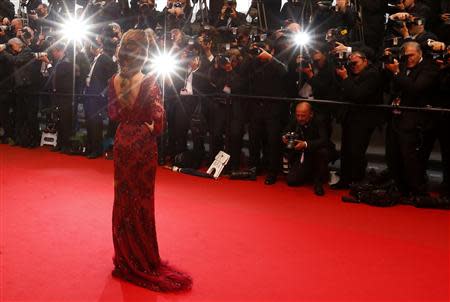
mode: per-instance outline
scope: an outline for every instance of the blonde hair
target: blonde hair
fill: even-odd
[[[140,72],[147,59],[147,55],[149,43],[146,33],[142,30],[133,29],[126,32],[123,36],[120,43],[118,51],[118,58],[120,82],[121,94],[117,97],[120,103],[125,106],[130,106],[131,86],[131,78],[136,74]]]

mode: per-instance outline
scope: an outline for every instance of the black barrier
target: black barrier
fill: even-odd
[[[297,102],[304,101],[312,103],[336,105],[378,109],[391,110],[395,109],[416,111],[435,112],[441,113],[445,112],[450,113],[450,108],[435,107],[428,105],[423,107],[403,106],[398,106],[383,104],[358,104],[347,102],[328,100],[298,98],[276,97],[234,94],[203,94],[201,95],[177,95],[181,98],[187,97],[210,98],[213,100],[217,98],[222,100],[225,99],[229,101],[235,98],[243,99],[266,100],[272,100],[288,102]],[[28,95],[45,96],[63,96],[84,97],[107,98],[104,94],[72,94],[64,93],[42,92],[30,94]]]

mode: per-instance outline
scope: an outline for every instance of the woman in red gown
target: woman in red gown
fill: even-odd
[[[148,41],[145,33],[141,30],[130,30],[123,36],[118,53],[120,72],[112,78],[109,87],[109,99],[108,108],[110,119],[119,123],[114,142],[114,168],[115,194],[112,220],[114,251],[115,249],[113,275],[154,291],[183,291],[191,288],[192,281],[189,276],[174,269],[160,259],[155,227],[154,198],[154,190],[157,161],[157,153],[156,136],[161,133],[163,125],[164,111],[161,98],[160,90],[153,76],[145,76],[141,71],[147,57]]]

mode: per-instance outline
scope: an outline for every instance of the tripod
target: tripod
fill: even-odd
[[[199,7],[200,17],[200,23],[202,26],[205,25],[209,24],[209,10],[206,4],[206,0],[193,0],[194,6],[198,3]],[[196,16],[193,18],[195,23],[196,20],[197,22],[197,16]]]
[[[266,32],[268,31],[267,20],[265,6],[263,0],[253,0],[251,5],[247,13],[246,18],[249,16],[252,18],[252,24],[255,25],[256,21],[258,27],[261,31]]]
[[[357,18],[354,33],[355,31],[354,37],[357,41],[361,41],[364,42],[364,33],[363,20],[362,7],[359,1],[360,0],[351,0],[350,2],[351,4],[354,8],[357,13]]]

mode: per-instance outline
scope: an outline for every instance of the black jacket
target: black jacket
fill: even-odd
[[[51,87],[54,92],[68,94],[72,93],[74,88],[73,82],[74,80],[74,70],[73,61],[72,63],[66,55],[65,57],[55,63],[54,67],[52,68],[49,80],[51,84]]]
[[[15,14],[14,9],[14,5],[11,1],[7,0],[0,0],[0,17],[6,17],[11,20],[13,19]]]
[[[112,59],[112,58],[105,54],[101,54],[98,58],[96,62],[90,78],[90,83],[89,87],[86,87],[86,93],[91,94],[100,94],[104,91],[108,84],[109,79],[117,72],[117,67],[116,63]]]
[[[294,132],[298,135],[298,139],[302,140],[307,142],[307,148],[305,149],[305,153],[311,153],[316,151],[321,148],[325,148],[329,146],[328,134],[326,127],[324,123],[320,122],[320,120],[313,117],[311,121],[306,125],[302,126],[295,120],[291,121],[287,127],[284,133],[290,132]]]
[[[423,60],[417,66],[411,69],[408,75],[405,66],[402,66],[399,74],[393,77],[393,87],[401,101],[399,105],[406,106],[421,107],[432,104],[436,98],[436,93],[438,86],[438,80],[437,82],[439,72],[437,66],[431,62]],[[423,127],[429,127],[432,116],[423,112],[411,111],[403,111],[399,120],[399,127],[406,130],[418,128],[418,126]]]
[[[351,74],[350,72],[348,78],[339,82],[341,97],[342,101],[360,105],[378,104],[382,104],[382,78],[380,72],[373,66],[369,65],[358,75]],[[345,114],[344,118],[352,121],[359,122],[375,126],[382,121],[382,117],[379,111],[372,108],[365,108],[362,106],[349,106],[344,114]]]

